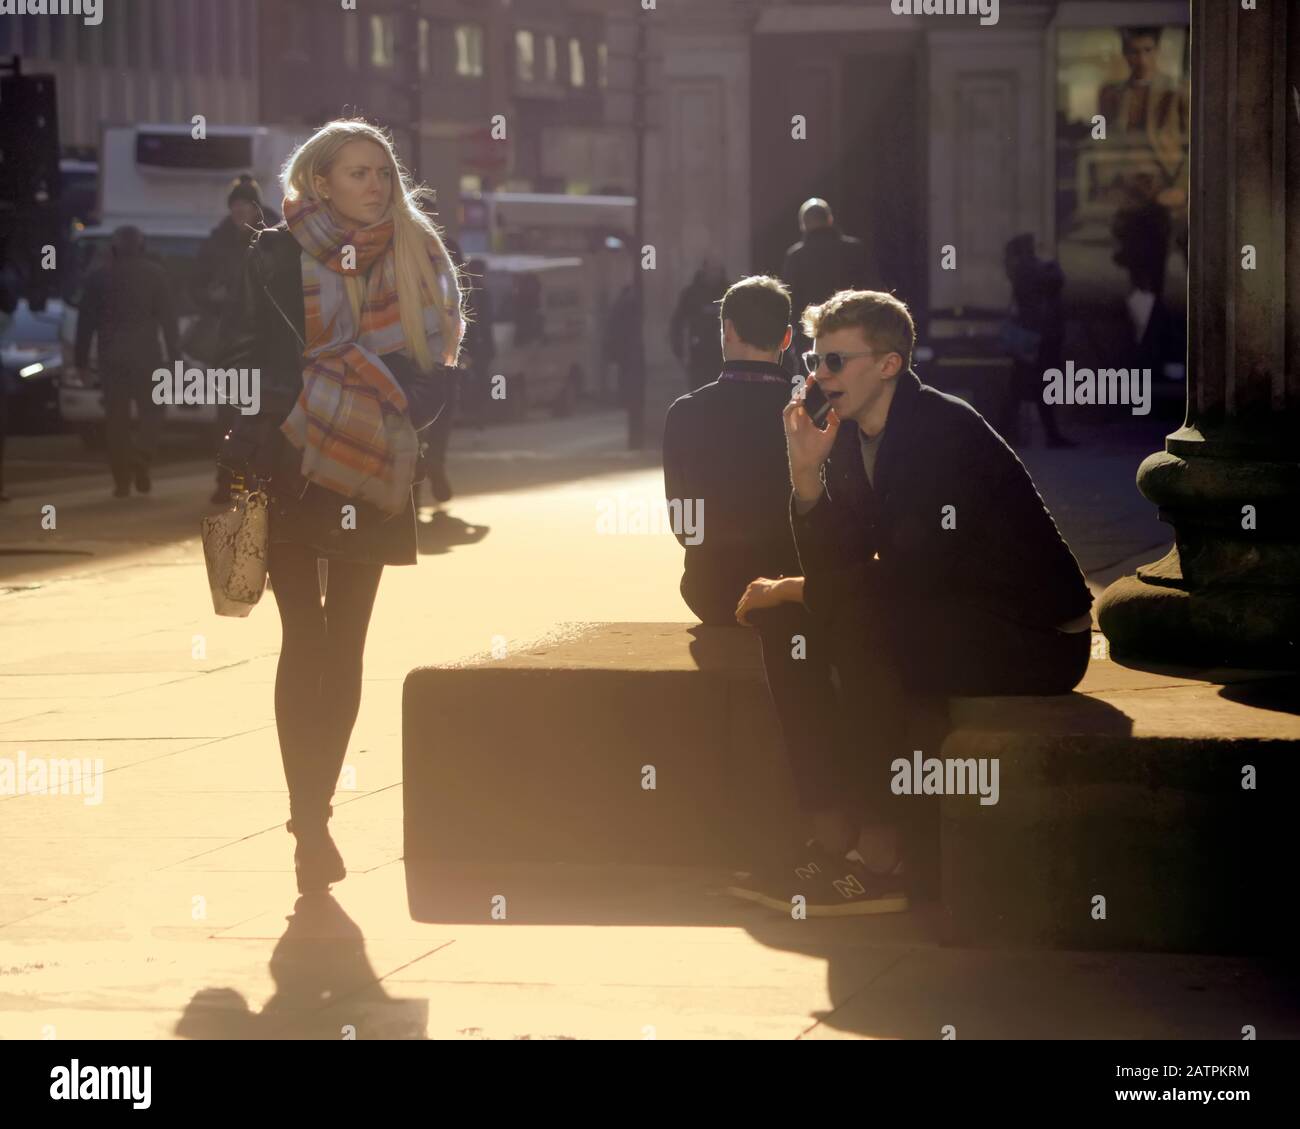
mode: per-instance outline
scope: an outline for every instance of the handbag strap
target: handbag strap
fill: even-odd
[[[271,292],[268,283],[270,275],[267,265],[263,258],[263,252],[255,245],[254,250],[260,282],[264,293],[289,328],[304,350],[306,349],[305,341],[294,324],[280,306]]]

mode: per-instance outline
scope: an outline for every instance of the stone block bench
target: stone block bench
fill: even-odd
[[[975,795],[943,795],[913,803],[912,838],[922,860],[922,893],[930,872],[941,898],[944,941],[960,944],[1232,952],[1268,947],[1274,908],[1287,897],[1290,856],[1279,855],[1300,760],[1300,718],[1282,708],[1249,702],[1253,692],[1277,695],[1276,683],[1245,675],[1230,684],[1137,671],[1095,660],[1078,692],[1058,697],[954,699],[945,713],[932,702],[916,702],[910,746],[940,760],[997,760],[998,803],[984,806]],[[755,632],[673,623],[571,623],[504,656],[411,670],[403,694],[404,842],[411,912],[419,920],[437,920],[434,869],[441,864],[740,865],[763,857],[801,832],[775,714],[766,692]],[[1245,764],[1255,766],[1258,788],[1245,791],[1239,784]]]

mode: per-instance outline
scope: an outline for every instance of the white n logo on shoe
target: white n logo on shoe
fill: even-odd
[[[834,887],[843,897],[849,898],[866,892],[864,888],[856,876],[851,873],[844,878],[832,880]]]
[[[811,862],[804,866],[795,868],[796,876],[802,879],[811,879],[815,874],[819,874],[820,870],[818,866],[815,862]]]

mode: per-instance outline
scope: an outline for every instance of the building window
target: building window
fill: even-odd
[[[309,62],[311,45],[312,25],[306,12],[296,1],[284,10],[286,31],[284,49],[280,56],[280,60],[301,63]]]
[[[216,46],[215,36],[219,34],[221,18],[218,9],[214,6],[205,4],[198,9],[196,23],[198,31],[196,47],[197,55],[198,72],[205,76],[213,73],[213,60]]]
[[[127,64],[133,68],[142,68],[149,55],[151,38],[156,34],[152,18],[152,10],[145,11],[145,0],[131,0],[126,10]],[[53,24],[62,25],[63,21],[55,20]]]
[[[190,19],[194,21],[195,32],[194,43],[196,60],[199,74],[212,74],[212,21],[218,10],[207,4],[201,4]]]
[[[60,19],[52,19],[50,23],[50,42],[49,55],[53,61],[63,61],[66,46],[66,35],[67,21]],[[4,26],[4,30],[0,32],[0,41],[8,34],[9,21],[0,21]],[[6,49],[1,41],[0,44],[0,55]],[[128,15],[129,19],[136,14],[132,11]]]
[[[417,23],[417,48],[419,73],[424,74],[429,73],[430,67],[429,42],[430,36],[430,27],[428,19],[421,17]]]
[[[602,42],[597,46],[597,82],[600,87],[606,87],[608,84],[608,75],[607,71],[608,57],[608,48],[606,43]]]
[[[553,83],[557,80],[558,72],[558,49],[556,37],[549,34],[544,37],[543,44],[543,62],[544,66],[543,75],[546,82]]]
[[[345,65],[352,70],[357,70],[360,65],[360,35],[359,24],[360,16],[353,10],[351,13],[344,13],[343,22],[343,52]]]
[[[242,0],[239,36],[239,71],[242,78],[252,78],[256,46],[257,31],[256,26],[258,13],[255,7],[255,0]]]
[[[534,50],[534,36],[532,32],[527,30],[517,30],[515,34],[516,58],[516,75],[519,80],[525,82],[534,82],[536,76]]]
[[[481,26],[472,24],[462,24],[455,27],[456,65],[456,75],[468,77],[480,77],[484,74],[483,63],[483,31]]]
[[[99,36],[84,33],[84,28],[82,34],[74,34],[73,38],[76,46],[76,62],[80,65],[91,65],[95,60],[96,53],[93,49],[99,41]]]
[[[585,62],[581,40],[572,37],[569,41],[569,72],[570,84],[575,87],[582,87],[586,85]]]
[[[101,47],[101,55],[104,65],[109,67],[116,66],[118,59],[120,21],[113,21],[111,26],[105,27]]]
[[[193,15],[191,0],[180,0],[173,9],[175,18],[173,26],[174,32],[174,70],[182,75],[188,73],[192,65],[192,37]],[[79,44],[87,39],[96,38],[88,36],[78,36]]]
[[[371,44],[370,57],[371,65],[377,68],[391,68],[395,65],[396,57],[395,32],[395,19],[391,16],[370,16],[370,34]]]
[[[171,69],[172,61],[169,57],[167,50],[175,9],[168,5],[150,7],[149,14],[152,25],[151,36],[151,64],[154,72],[160,72]]]
[[[233,77],[236,73],[238,65],[238,40],[244,15],[240,5],[236,3],[221,6],[222,16],[218,17],[219,54],[218,73],[226,78]]]

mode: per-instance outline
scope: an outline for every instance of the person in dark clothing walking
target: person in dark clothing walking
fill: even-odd
[[[726,287],[725,273],[719,264],[707,260],[680,295],[671,318],[669,336],[673,355],[685,366],[689,391],[693,390],[715,379],[722,362],[717,305]]]
[[[605,357],[615,365],[617,377],[617,404],[624,409],[628,406],[635,368],[641,358],[640,339],[642,331],[642,321],[639,313],[635,288],[630,282],[623,286],[608,312],[605,329]]]
[[[145,256],[144,236],[138,228],[126,226],[114,230],[110,242],[111,260],[88,276],[78,314],[74,356],[76,369],[86,369],[92,340],[97,337],[98,364],[105,405],[107,443],[115,497],[127,497],[132,481],[140,494],[151,490],[150,467],[157,443],[164,407],[153,400],[153,372],[166,365],[157,340],[161,331],[168,358],[179,358],[177,323],[170,283],[162,267]],[[134,402],[138,420],[138,438],[132,442],[130,410]]]
[[[276,725],[288,790],[298,889],[303,893],[322,891],[346,876],[345,866],[328,830],[334,791],[359,708],[365,638],[384,565],[416,565],[417,543],[413,491],[419,477],[417,432],[435,417],[430,411],[415,412],[430,378],[450,380],[464,330],[457,275],[437,230],[420,208],[428,190],[413,187],[401,171],[387,134],[361,120],[340,120],[325,125],[295,152],[286,171],[285,222],[259,233],[249,252],[238,306],[227,327],[228,355],[262,372],[261,411],[237,416],[221,458],[235,475],[269,491],[268,572],[284,631],[275,684]],[[317,567],[321,559],[328,561],[323,602]]]
[[[832,405],[825,430],[818,430],[798,396],[783,410],[792,486],[789,511],[803,576],[755,580],[741,602],[737,618],[744,623],[759,609],[801,604],[822,628],[827,661],[838,673],[839,689],[833,693],[829,678],[806,704],[807,717],[833,716],[838,723],[838,743],[804,745],[806,759],[791,765],[803,805],[812,815],[814,837],[785,865],[746,876],[730,892],[789,914],[792,895],[804,894],[809,915],[894,912],[909,907],[900,831],[913,789],[898,774],[914,752],[906,746],[906,694],[960,695],[1064,694],[1078,684],[1089,662],[1091,595],[1076,561],[1018,457],[968,403],[922,384],[910,368],[916,333],[907,307],[887,293],[846,291],[805,312],[805,329],[816,344],[805,365]]]
[[[485,284],[487,268],[484,259],[476,258],[466,263],[465,274],[466,284],[463,291],[466,322],[463,350],[468,362],[468,369],[461,377],[461,400],[473,422],[479,426],[486,420],[490,390],[491,365],[496,353],[493,329],[494,313],[491,293]]]
[[[819,198],[810,198],[800,207],[799,218],[802,239],[787,250],[780,275],[790,288],[795,319],[798,324],[806,307],[825,301],[839,291],[881,287],[881,280],[870,262],[865,246],[861,240],[844,234],[837,228],[829,203]],[[810,341],[796,329],[796,359],[810,347]]]
[[[0,339],[4,335],[2,331],[9,318],[17,309],[19,300],[16,279],[11,280],[11,271],[5,260],[4,248],[0,244],[0,316]],[[5,437],[7,433],[8,387],[8,374],[0,361],[0,504],[11,500],[5,492],[4,476]]]
[[[425,463],[430,491],[439,510],[452,499],[453,491],[446,470],[446,455],[454,418],[460,407],[461,397],[461,378],[459,374],[449,382],[447,402],[435,421],[423,435],[426,444]],[[459,245],[453,238],[444,236],[443,241],[458,277],[465,279],[463,256]],[[465,312],[466,322],[465,339],[462,343],[462,355],[466,354],[466,341],[470,338],[469,304],[462,299],[462,307]]]
[[[1062,298],[1065,279],[1058,263],[1036,258],[1033,234],[1021,234],[1009,241],[1005,248],[1004,265],[1012,290],[1015,310],[1007,343],[1012,354],[1013,372],[1003,400],[998,424],[1000,433],[1013,447],[1020,444],[1020,403],[1026,399],[1033,401],[1044,429],[1047,445],[1054,448],[1069,448],[1077,445],[1061,433],[1052,406],[1047,404],[1043,395],[1043,373],[1051,368],[1064,368],[1064,321]]]
[[[250,176],[241,176],[231,184],[227,199],[228,215],[215,226],[199,250],[196,260],[192,286],[199,317],[185,342],[186,352],[196,360],[215,367],[222,367],[219,354],[220,326],[239,297],[246,255],[250,241],[259,229],[279,224],[279,214],[263,204],[259,184]],[[230,473],[218,465],[216,488],[210,500],[216,505],[230,501]],[[218,404],[217,409],[217,442],[233,424],[237,407]]]

